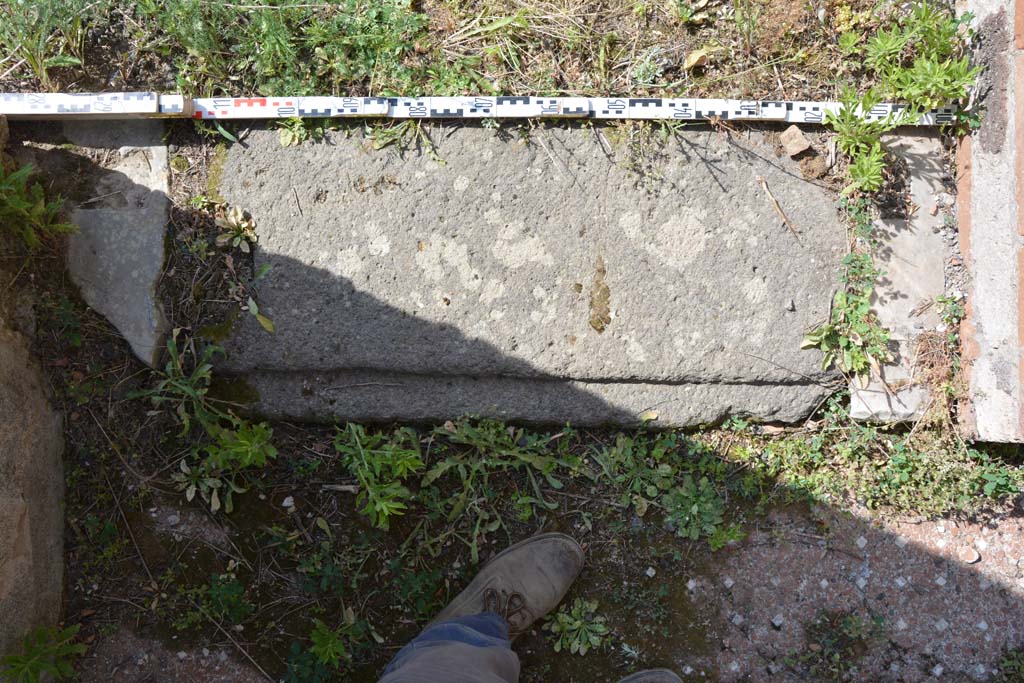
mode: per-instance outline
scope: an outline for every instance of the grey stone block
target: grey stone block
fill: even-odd
[[[272,267],[259,292],[261,311],[274,320],[278,331],[271,336],[247,319],[238,322],[220,370],[248,378],[260,391],[259,411],[285,418],[436,419],[467,413],[494,413],[512,419],[554,422],[632,422],[645,409],[657,410],[666,424],[696,424],[734,413],[767,420],[797,420],[815,407],[835,377],[819,368],[820,355],[798,349],[805,330],[823,319],[846,237],[827,191],[803,180],[794,161],[776,156],[756,132],[731,138],[714,132],[686,132],[672,144],[649,152],[661,161],[650,190],[611,157],[601,128],[556,128],[533,132],[527,141],[508,140],[480,127],[431,128],[445,165],[421,153],[371,152],[360,136],[331,135],[325,144],[281,148],[273,131],[255,131],[228,152],[221,194],[254,215],[260,240],[255,263]],[[757,177],[762,176],[801,234],[799,241],[782,225]],[[324,387],[359,384],[340,393]]]
[[[894,355],[894,363],[884,366],[881,378],[873,373],[865,387],[855,380],[850,385],[850,413],[854,419],[883,422],[906,422],[921,417],[930,404],[930,389],[918,382],[913,364],[918,337],[925,332],[934,332],[940,324],[936,299],[945,293],[944,271],[947,249],[942,234],[944,217],[941,213],[932,214],[929,210],[935,203],[935,196],[945,190],[942,180],[944,151],[939,134],[903,129],[884,138],[883,142],[890,151],[905,160],[908,166],[911,202],[918,207],[909,220],[879,220],[876,231],[880,238],[875,261],[883,273],[876,287],[874,305],[880,324],[890,330]]]
[[[0,430],[0,616],[0,653],[9,654],[19,651],[22,637],[37,626],[54,625],[60,620],[64,569],[63,554],[63,484],[62,458],[64,443],[61,416],[46,401],[42,376],[21,335],[12,332],[0,321]]]
[[[64,132],[68,139],[82,147],[109,150],[105,170],[94,185],[94,195],[73,206],[71,218],[79,229],[69,240],[68,267],[86,302],[106,317],[125,337],[138,357],[150,365],[156,364],[167,324],[156,298],[155,288],[163,269],[165,235],[169,211],[167,150],[162,141],[163,124],[156,121],[74,122],[65,124]]]
[[[973,61],[983,67],[974,108],[984,112],[980,128],[962,148],[959,161],[958,196],[962,249],[968,273],[968,320],[963,329],[965,367],[971,410],[964,417],[971,435],[983,441],[1024,443],[1024,421],[1021,359],[1024,342],[1020,335],[1022,235],[1021,178],[1017,177],[1018,154],[1024,153],[1016,116],[1023,93],[1018,92],[1021,74],[1015,72],[1020,63],[1019,52],[1014,49],[1015,4],[993,0],[967,0],[964,10],[975,14],[973,25],[979,33]]]

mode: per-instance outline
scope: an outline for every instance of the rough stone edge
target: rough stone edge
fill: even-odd
[[[34,605],[36,609],[30,614],[12,615],[0,612],[0,632],[9,624],[20,621],[25,631],[18,635],[8,634],[4,642],[0,642],[0,655],[6,655],[20,648],[21,638],[32,629],[41,626],[51,625],[61,617],[65,592],[64,577],[64,504],[65,490],[63,457],[65,448],[63,426],[63,415],[51,404],[48,386],[44,379],[40,365],[31,352],[25,335],[9,328],[5,320],[0,317],[0,344],[12,347],[11,356],[19,356],[25,365],[13,371],[22,375],[28,374],[28,382],[20,388],[24,391],[36,391],[43,406],[48,412],[47,421],[51,422],[56,450],[54,459],[57,471],[56,485],[60,502],[53,514],[57,515],[56,532],[42,539],[38,538],[48,525],[37,520],[34,526],[30,523],[28,544],[32,558],[42,549],[42,555],[60,557],[58,584],[55,591],[47,589],[47,570],[53,571],[51,567],[45,566],[33,576]],[[41,466],[36,459],[27,466]],[[29,454],[14,454],[14,457],[23,457]],[[10,423],[12,415],[4,418]]]
[[[244,393],[258,396],[246,409],[264,418],[327,424],[337,419],[376,422],[402,421],[428,423],[474,415],[540,425],[563,424],[567,421],[576,426],[631,426],[644,422],[640,415],[648,410],[658,414],[652,424],[657,427],[692,427],[718,423],[732,415],[764,422],[794,423],[804,419],[834,391],[835,387],[811,384],[653,384],[618,382],[588,383],[553,379],[544,380],[494,376],[435,376],[363,371],[319,373],[260,372],[226,377],[239,382]],[[772,394],[772,402],[785,407],[758,412],[757,404],[764,403],[765,392]],[[442,394],[449,398],[445,402],[437,399]]]
[[[987,421],[978,412],[984,408],[976,390],[975,364],[983,360],[981,346],[975,298],[976,269],[973,246],[975,229],[972,214],[974,198],[973,187],[976,143],[970,134],[961,138],[957,153],[957,212],[959,239],[963,261],[968,273],[964,318],[960,325],[962,370],[966,389],[966,399],[962,401],[958,412],[959,428],[965,439],[1013,443],[1024,442],[1024,347],[1024,278],[1024,251],[1018,239],[1013,260],[1013,272],[1003,274],[1016,285],[1016,301],[1011,303],[1013,313],[1018,316],[1016,331],[1018,350],[1014,359],[1018,366],[1017,379],[1016,424],[1010,418],[1002,431],[986,428]],[[1007,122],[1013,129],[1010,151],[1014,156],[1013,162],[1004,164],[1014,175],[1011,183],[1016,220],[1006,227],[1017,237],[1024,236],[1024,121],[1024,102],[1020,99],[1024,88],[1024,40],[1024,0],[1004,4],[996,0],[966,0],[957,3],[958,12],[972,11],[980,22],[987,15],[1004,10],[1013,15],[1009,23],[1012,34],[1005,51],[1009,70],[1010,101],[1007,105]]]

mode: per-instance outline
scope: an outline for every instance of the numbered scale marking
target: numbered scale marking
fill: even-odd
[[[524,118],[688,120],[771,121],[795,123],[823,123],[828,112],[840,112],[842,104],[830,102],[664,98],[604,98],[508,96],[421,97],[326,97],[186,98],[180,95],[161,95],[151,92],[121,92],[100,94],[0,93],[0,114],[13,119],[90,118],[193,118],[202,120],[375,117],[401,119]],[[912,125],[940,125],[955,122],[957,110],[953,107],[942,107],[925,113]],[[865,112],[858,112],[865,120],[877,121],[899,113],[906,106],[897,104],[880,104]]]

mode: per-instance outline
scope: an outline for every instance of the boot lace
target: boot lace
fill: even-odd
[[[497,613],[504,618],[515,631],[517,624],[512,620],[516,617],[522,617],[529,620],[526,608],[526,602],[521,594],[493,588],[489,588],[484,592],[483,599],[485,611]]]

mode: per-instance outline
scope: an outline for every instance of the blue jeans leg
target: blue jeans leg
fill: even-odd
[[[387,666],[380,683],[517,683],[519,671],[518,658],[512,650],[507,623],[498,614],[487,612],[448,620],[428,627],[401,650]]]

